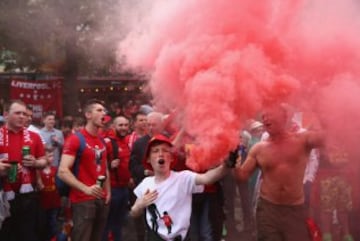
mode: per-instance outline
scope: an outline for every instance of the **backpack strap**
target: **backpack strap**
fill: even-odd
[[[80,142],[80,146],[76,154],[75,160],[74,162],[73,173],[76,178],[77,176],[79,171],[80,161],[82,154],[86,146],[86,143],[85,138],[81,132],[77,131],[75,134],[79,139]]]
[[[74,134],[78,137],[80,144],[80,145],[76,153],[76,154],[72,170],[71,171],[76,178],[78,177],[80,162],[81,157],[84,150],[86,146],[85,137],[79,132],[75,132]],[[68,185],[58,177],[59,168],[58,167],[57,173],[55,177],[55,184],[61,197],[62,196],[68,197],[69,195],[70,190],[70,186]],[[60,166],[60,161],[59,164]]]
[[[113,154],[113,158],[118,158],[119,152],[118,147],[118,143],[117,145],[116,139],[109,137],[112,147]],[[120,179],[118,172],[118,168],[112,170],[115,177],[117,183],[119,183]],[[109,162],[113,161],[109,159]],[[111,169],[110,165],[111,165],[110,163],[109,168],[110,169]]]
[[[110,139],[113,151],[113,157],[116,158],[117,158],[119,154],[118,145],[115,139],[111,138],[108,139]]]

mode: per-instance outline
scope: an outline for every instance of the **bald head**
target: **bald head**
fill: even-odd
[[[128,134],[129,130],[129,121],[126,117],[122,116],[117,116],[113,121],[113,123],[117,136],[122,137],[126,136]]]
[[[262,114],[263,123],[267,132],[271,135],[272,135],[284,132],[286,128],[288,118],[286,109],[281,105],[273,105],[264,109],[263,113]]]

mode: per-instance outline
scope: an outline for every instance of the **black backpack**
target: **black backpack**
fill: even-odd
[[[109,141],[110,140],[112,147],[113,152],[112,155],[113,153],[113,158],[118,158],[119,153],[118,149],[118,145],[116,141],[116,139],[108,137]],[[119,175],[117,169],[113,169],[115,170],[112,170],[113,174],[115,177],[117,182],[119,182]],[[112,160],[111,159],[109,155],[108,157],[108,161],[109,159],[108,166],[108,167],[111,172],[111,164],[110,164]]]

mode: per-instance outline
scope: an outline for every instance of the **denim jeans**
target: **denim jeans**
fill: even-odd
[[[255,221],[255,219],[252,206],[251,205],[250,195],[248,183],[246,182],[238,182],[238,189],[241,202],[241,207],[243,214],[244,229],[249,229],[253,228],[253,225]]]
[[[45,211],[46,221],[46,240],[49,241],[56,235],[57,236],[60,232],[58,228],[57,217],[59,210],[58,208],[52,208],[54,209],[49,209]]]
[[[109,214],[102,241],[107,241],[109,232],[112,232],[113,238],[114,241],[122,241],[122,229],[128,215],[129,195],[129,189],[126,187],[121,187],[117,188],[111,188],[111,200]]]

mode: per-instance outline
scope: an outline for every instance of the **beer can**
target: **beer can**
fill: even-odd
[[[98,177],[96,183],[98,186],[103,187],[104,183],[106,179],[106,176],[101,175],[99,176]]]
[[[23,146],[22,149],[22,156],[30,155],[30,146]]]
[[[18,164],[18,162],[16,161],[10,161],[11,166],[10,167],[8,170],[8,182],[11,183],[15,183],[17,180]]]

